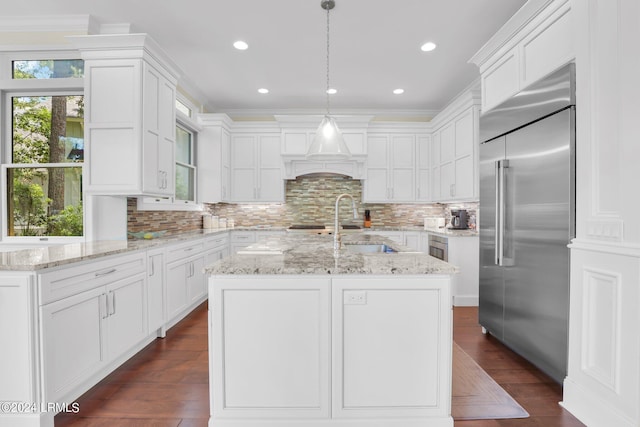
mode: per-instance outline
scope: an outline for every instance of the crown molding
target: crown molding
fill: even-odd
[[[31,15],[27,16],[0,16],[0,32],[65,32],[76,33],[80,32],[90,34],[95,33],[99,31],[100,25],[91,15],[58,15],[54,16],[48,15]]]

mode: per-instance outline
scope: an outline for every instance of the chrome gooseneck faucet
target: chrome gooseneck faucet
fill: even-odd
[[[350,195],[345,193],[338,196],[335,203],[335,209],[334,232],[334,255],[338,254],[341,247],[341,239],[339,223],[339,203],[341,199],[347,197],[351,199],[352,203],[353,215],[353,219],[358,219],[358,214],[354,198]]]

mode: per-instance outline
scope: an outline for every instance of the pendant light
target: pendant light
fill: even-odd
[[[326,113],[317,130],[312,143],[307,152],[306,157],[312,160],[323,160],[327,161],[336,160],[342,160],[350,158],[351,154],[338,127],[337,126],[334,119],[330,114],[330,96],[329,91],[330,87],[329,70],[330,48],[330,39],[329,35],[330,23],[330,10],[335,7],[335,0],[321,0],[321,7],[327,12],[326,41],[327,50],[326,63]]]

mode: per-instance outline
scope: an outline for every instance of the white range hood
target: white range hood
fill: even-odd
[[[313,174],[337,174],[344,175],[357,179],[365,179],[365,174],[367,129],[373,116],[347,116],[333,115],[353,156],[348,160],[324,161],[310,160],[306,159],[306,152],[315,134],[317,128],[323,117],[322,115],[276,115],[276,119],[279,123],[282,130],[282,159],[284,166],[284,179],[294,179],[299,176]]]

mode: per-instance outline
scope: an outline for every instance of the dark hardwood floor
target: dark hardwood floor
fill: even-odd
[[[77,414],[58,414],[55,419],[55,426],[124,427],[207,427],[209,412],[207,330],[207,304],[205,303],[168,332],[166,338],[156,340],[78,399],[81,411]],[[531,414],[530,418],[523,419],[456,421],[454,427],[578,427],[583,425],[557,404],[562,398],[561,387],[526,361],[489,336],[482,335],[477,320],[477,308],[457,306],[454,310],[454,340]]]

